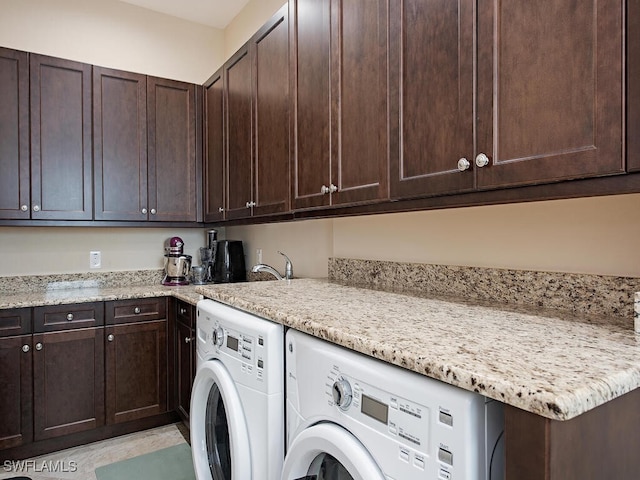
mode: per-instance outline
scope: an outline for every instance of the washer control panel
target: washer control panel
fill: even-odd
[[[327,377],[326,390],[328,403],[333,405],[358,422],[363,423],[383,434],[426,455],[429,448],[429,409],[416,401],[412,401],[376,387],[340,371],[336,365]]]

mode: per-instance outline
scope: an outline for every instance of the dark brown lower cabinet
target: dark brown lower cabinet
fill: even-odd
[[[185,424],[189,425],[189,417],[191,394],[196,367],[196,358],[195,349],[196,349],[194,325],[196,314],[196,307],[183,302],[179,301],[176,304],[176,317],[175,356],[175,408]]]
[[[33,338],[34,416],[34,440],[41,440],[97,428],[104,424],[104,327],[35,334]]]
[[[145,322],[108,326],[105,330],[107,340],[105,352],[106,366],[106,424],[116,424],[167,412],[167,320],[158,320]]]
[[[54,451],[177,421],[178,414],[168,411],[168,377],[172,378],[173,360],[169,363],[167,305],[166,298],[148,298],[105,302],[99,302],[0,310],[0,460],[29,458]]]
[[[32,370],[32,335],[22,335],[4,338],[0,338],[0,385],[2,385],[2,391],[0,395],[0,450],[23,445],[31,442],[33,437]]]

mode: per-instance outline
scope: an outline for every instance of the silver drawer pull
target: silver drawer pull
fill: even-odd
[[[187,311],[188,310],[182,307],[180,309],[180,314],[182,315],[186,315]]]
[[[141,309],[139,307],[135,307],[134,310],[134,314],[139,314],[141,313]]]
[[[39,342],[35,345],[35,349],[38,351],[41,351],[43,348],[43,344]]]
[[[185,337],[184,340],[185,343],[188,344],[194,340],[194,337]]]
[[[26,344],[22,346],[22,351],[26,353],[30,351],[30,346]]]
[[[109,334],[107,338],[107,339],[109,342],[113,342],[115,337],[114,336],[113,334]]]
[[[75,316],[71,313],[68,313],[66,317],[67,321],[73,321],[74,317]]]

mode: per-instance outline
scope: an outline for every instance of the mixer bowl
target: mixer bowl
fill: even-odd
[[[164,254],[164,266],[165,276],[162,282],[163,285],[189,285],[188,277],[191,266],[192,258],[190,255],[178,255]]]

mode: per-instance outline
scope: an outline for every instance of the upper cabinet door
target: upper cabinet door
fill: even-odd
[[[552,181],[619,173],[624,171],[622,118],[623,42],[623,2],[619,0],[597,0],[589,2],[568,2],[564,0],[516,1],[480,0],[478,4],[478,109],[477,154],[485,154],[489,164],[477,170],[478,188],[485,188]]]
[[[95,220],[147,220],[150,210],[147,194],[147,121],[146,98],[146,76],[138,74],[94,67],[94,105],[93,112],[94,118]]]
[[[224,216],[225,157],[224,150],[224,95],[223,72],[221,68],[204,84],[204,115],[205,129],[204,138],[205,142],[204,149],[204,222],[212,222],[222,220]]]
[[[330,92],[331,12],[329,0],[293,0],[289,2],[290,10],[289,18],[292,26],[291,52],[292,92],[296,92],[292,104],[293,123],[292,208],[297,209],[329,205],[330,196],[323,193],[323,186],[328,188],[331,183],[330,172],[330,163],[331,141],[330,136],[331,102]]]
[[[171,80],[147,77],[148,146],[148,187],[150,220],[159,221],[196,221],[198,200],[196,169],[196,128],[195,85]]]
[[[473,162],[474,43],[475,15],[473,2],[466,0],[455,2],[444,0],[404,0],[403,2],[390,1],[390,79],[389,98],[391,122],[390,127],[390,189],[392,198],[403,198],[469,190],[474,188],[473,168],[460,173],[458,163],[462,158]]]
[[[627,134],[626,138],[627,156],[627,167],[628,171],[640,171],[640,0],[628,0],[627,5],[627,94],[626,102],[627,110]]]
[[[283,213],[289,211],[290,187],[289,152],[289,49],[288,13],[286,5],[250,41],[251,56],[253,61],[254,132],[254,157],[253,180],[254,185],[253,208],[253,215]]]
[[[226,133],[228,141],[226,148],[227,162],[227,219],[246,217],[250,216],[252,204],[252,116],[252,68],[248,45],[242,48],[224,66],[226,101]]]
[[[332,0],[331,15],[332,44],[331,49],[331,89],[332,107],[331,130],[331,204],[348,204],[388,198],[388,118],[387,97],[388,3],[394,5],[407,2],[381,0]]]
[[[29,120],[29,72],[28,53],[0,48],[0,186],[0,219],[29,219],[31,207],[30,194]]]
[[[32,54],[30,58],[31,110],[31,173],[32,219],[91,220],[93,215],[92,191],[91,84],[91,65]]]

